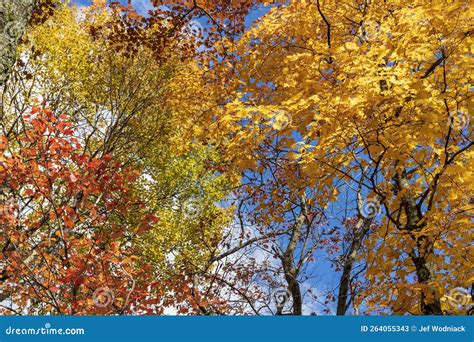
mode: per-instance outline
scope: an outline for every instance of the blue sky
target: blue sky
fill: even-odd
[[[333,268],[330,267],[330,263],[326,256],[320,251],[316,257],[316,261],[313,266],[315,273],[315,277],[307,280],[302,285],[303,291],[308,288],[312,288],[315,293],[322,294],[328,291],[332,291],[338,282],[340,274],[335,272]],[[262,5],[252,10],[245,20],[246,27],[249,27],[257,19],[266,13],[267,13],[270,7]],[[148,11],[153,8],[150,0],[133,0],[131,3],[139,14],[146,16]],[[321,311],[324,307],[315,303],[310,307],[306,306],[305,314],[309,314],[314,311],[318,314],[325,314]],[[77,1],[72,1],[80,6],[88,6],[93,2],[90,0],[75,0]],[[329,225],[340,225],[340,222],[336,222],[332,219]],[[335,307],[331,303],[330,307],[333,314],[335,313]],[[126,4],[127,0],[121,0],[122,3]],[[205,25],[203,18],[202,25]],[[314,272],[310,271],[308,273],[312,274]]]
[[[150,0],[132,0],[131,4],[132,4],[139,14],[146,15],[149,10],[154,8]],[[268,11],[268,7],[260,6],[254,9],[247,17],[245,22],[247,27],[251,25],[255,20],[264,14]],[[75,0],[73,2],[81,6],[87,6],[91,4],[93,0]],[[122,0],[119,2],[125,3],[128,1]]]

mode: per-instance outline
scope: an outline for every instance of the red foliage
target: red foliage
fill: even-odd
[[[150,268],[135,256],[132,237],[146,230],[147,223],[157,219],[146,214],[131,192],[129,186],[137,177],[137,172],[118,163],[109,155],[98,157],[91,156],[81,150],[81,144],[73,135],[74,131],[73,124],[67,115],[56,115],[48,109],[34,107],[29,115],[22,117],[24,129],[13,138],[0,137],[0,231],[2,235],[2,252],[0,256],[0,265],[3,269],[0,294],[11,304],[9,309],[0,309],[0,313],[11,313],[21,309],[29,313],[75,314],[116,313],[125,313],[140,300],[149,281]]]

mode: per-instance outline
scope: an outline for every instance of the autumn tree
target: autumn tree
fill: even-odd
[[[79,142],[73,135],[74,131],[69,116],[64,114],[57,116],[49,109],[35,106],[28,115],[22,117],[23,129],[12,138],[2,137],[1,151],[2,214],[1,218],[2,240],[2,300],[7,299],[9,305],[3,305],[2,312],[37,314],[78,314],[106,311],[93,303],[93,293],[102,288],[109,288],[115,292],[115,301],[110,309],[117,312],[125,312],[148,284],[139,274],[146,276],[146,265],[142,264],[138,267],[138,261],[128,241],[136,234],[143,233],[156,218],[142,209],[138,201],[131,193],[129,186],[138,175],[135,171],[111,160],[112,156],[108,155],[98,158],[82,153]],[[140,223],[129,219],[131,211],[139,211],[142,218]]]
[[[472,284],[472,80],[470,69],[472,58],[472,15],[467,1],[417,1],[407,4],[394,0],[384,2],[323,0],[270,3],[263,1],[162,1],[154,1],[149,13],[138,13],[131,3],[96,1],[80,10],[66,4],[52,4],[44,17],[32,15],[23,37],[10,42],[8,73],[3,82],[1,162],[2,207],[8,214],[2,216],[2,303],[13,313],[112,313],[161,314],[170,309],[179,314],[273,314],[277,315],[382,313],[387,314],[465,314],[472,302],[464,295]],[[89,303],[101,284],[112,291],[114,298],[106,308]],[[249,14],[261,5],[265,11],[251,26]]]
[[[109,30],[113,29],[114,13],[108,11],[104,4],[98,2],[82,11],[83,16],[77,16],[77,8],[60,5],[48,20],[31,28],[24,37],[18,53],[19,57],[4,90],[4,134],[9,139],[17,140],[24,130],[24,118],[30,111],[36,97],[46,104],[54,117],[67,113],[76,143],[73,147],[79,154],[100,160],[112,157],[118,163],[134,170],[137,174],[124,180],[131,196],[153,216],[144,216],[141,210],[129,210],[120,214],[122,219],[137,223],[159,217],[150,221],[150,229],[134,234],[129,226],[120,227],[126,234],[130,253],[110,245],[103,246],[108,254],[114,248],[112,258],[133,257],[133,266],[123,271],[114,270],[114,276],[127,285],[136,274],[146,270],[149,282],[147,305],[141,306],[132,300],[142,293],[137,283],[129,294],[121,292],[120,287],[108,285],[115,296],[115,310],[109,305],[102,313],[124,313],[132,303],[136,313],[162,313],[164,300],[174,304],[180,300],[172,295],[179,286],[185,289],[193,261],[199,263],[208,248],[219,240],[222,227],[226,224],[225,211],[214,204],[225,195],[227,184],[224,176],[216,177],[204,167],[207,162],[219,158],[212,149],[201,145],[187,144],[186,153],[175,153],[180,149],[178,138],[182,131],[178,125],[179,119],[163,100],[169,95],[168,84],[174,75],[182,66],[181,56],[171,49],[163,53],[169,57],[166,63],[156,61],[151,50],[141,45],[132,56],[121,49],[115,49],[115,42],[109,39]],[[90,306],[63,313],[90,313],[97,309],[88,299]],[[108,283],[101,275],[90,270],[87,275],[100,277],[105,287]],[[104,30],[96,31],[96,26],[103,26]],[[104,255],[94,258],[97,263]],[[107,217],[106,224],[113,218]],[[150,267],[141,269],[147,263]],[[129,202],[130,209],[135,207]]]
[[[353,239],[351,250],[346,259],[339,290],[341,314],[347,312],[348,296],[347,289],[354,261],[365,263],[364,278],[369,285],[353,301],[354,309],[364,307],[366,311],[429,314],[460,313],[467,309],[449,305],[449,299],[456,288],[467,288],[472,284],[471,261],[472,210],[471,175],[472,155],[472,81],[470,73],[472,32],[467,1],[455,1],[450,3],[418,1],[409,5],[393,1],[381,3],[369,2],[344,4],[333,1],[300,1],[272,9],[241,37],[236,45],[228,44],[226,48],[238,63],[228,63],[219,70],[225,82],[215,82],[212,95],[217,105],[202,109],[198,119],[210,128],[201,135],[219,147],[225,169],[239,179],[244,171],[265,175],[275,166],[281,168],[281,183],[289,187],[297,199],[308,191],[322,210],[349,198],[359,233]],[[280,204],[278,189],[271,193],[252,187],[260,198],[256,206]],[[354,181],[352,194],[343,195],[337,186],[342,181]],[[396,309],[399,302],[411,303],[401,309]]]
[[[126,50],[132,52],[138,46],[148,46],[154,51],[155,57],[159,60],[163,60],[163,52],[171,45],[177,45],[185,57],[191,57],[198,55],[205,58],[200,61],[205,64],[215,62],[216,43],[222,39],[228,39],[232,41],[244,32],[246,16],[254,9],[265,4],[264,0],[240,0],[232,3],[226,0],[194,0],[190,1],[152,0],[152,5],[147,13],[138,13],[131,0],[124,4],[118,1],[111,2],[111,7],[120,14],[120,18],[112,23],[114,28],[110,33],[109,38],[120,45]],[[191,37],[194,39],[183,39],[183,37]],[[153,34],[148,34],[152,28]]]

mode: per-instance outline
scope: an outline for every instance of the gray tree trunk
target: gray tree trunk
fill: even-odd
[[[16,52],[18,43],[25,30],[37,0],[0,0],[0,86],[2,88],[8,78],[10,70],[16,59]]]
[[[16,60],[17,56],[16,52],[18,43],[24,32],[36,4],[36,0],[0,0],[0,127],[3,127],[3,94],[4,86],[8,78],[10,71]],[[4,270],[2,265],[0,265],[0,303],[10,296],[9,292],[4,292],[1,284],[6,281],[9,277],[8,273]],[[0,187],[0,195],[2,195],[2,190]]]

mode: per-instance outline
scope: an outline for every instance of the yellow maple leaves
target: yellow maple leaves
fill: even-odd
[[[427,281],[419,272],[426,266],[430,273],[426,278],[438,286],[451,287],[455,282],[454,268],[466,267],[466,252],[459,252],[472,241],[472,216],[465,214],[456,215],[456,227],[448,228],[439,225],[440,218],[458,210],[473,211],[469,202],[472,198],[472,128],[472,76],[468,64],[473,60],[468,55],[472,41],[472,31],[468,23],[472,16],[465,1],[453,1],[447,6],[443,1],[417,1],[409,6],[399,1],[391,1],[358,7],[336,1],[310,2],[301,1],[273,9],[239,39],[234,50],[240,62],[230,68],[233,77],[227,85],[229,89],[221,99],[223,105],[208,134],[221,144],[233,171],[256,170],[275,150],[287,152],[290,160],[304,166],[299,171],[306,183],[298,182],[289,167],[287,175],[288,182],[312,189],[323,204],[335,201],[338,193],[330,190],[335,181],[345,177],[344,169],[357,169],[358,164],[371,170],[373,177],[364,185],[382,197],[384,206],[380,235],[374,234],[370,237],[376,241],[392,234],[397,245],[396,250],[385,244],[367,251],[367,258],[374,261],[368,274],[378,275],[365,295],[369,296],[379,283],[391,278],[391,268],[404,267],[399,276],[421,284]],[[437,261],[436,268],[421,264],[419,256]],[[271,114],[275,114],[271,125],[261,125]],[[425,296],[422,300],[438,302],[439,298]]]

